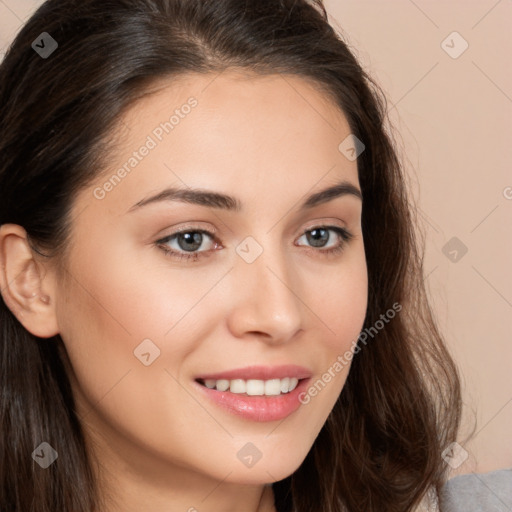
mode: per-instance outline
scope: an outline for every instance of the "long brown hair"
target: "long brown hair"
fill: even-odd
[[[185,72],[218,73],[229,68],[242,68],[262,74],[285,73],[310,79],[343,110],[353,134],[366,145],[357,162],[363,200],[362,223],[369,280],[368,305],[363,332],[372,333],[371,339],[359,344],[346,383],[333,409],[301,466],[289,477],[273,484],[278,512],[385,512],[412,511],[430,488],[439,491],[446,478],[447,467],[440,454],[457,437],[461,412],[459,374],[442,338],[427,299],[424,280],[421,241],[415,228],[413,205],[409,202],[404,172],[393,141],[385,128],[387,103],[379,86],[365,73],[341,37],[330,25],[322,0],[50,0],[44,3],[20,30],[0,66],[0,222],[23,225],[35,249],[62,255],[71,229],[69,210],[78,191],[95,180],[109,153],[109,137],[121,115],[159,79],[171,79]],[[4,303],[0,300],[0,507],[3,512],[94,511],[98,505],[98,492],[67,375],[61,337],[41,340],[24,329]],[[57,438],[64,456],[44,471],[30,457],[36,445]],[[59,44],[57,50],[44,59],[30,46],[45,31]],[[394,303],[401,305],[401,312],[375,333],[377,324]]]

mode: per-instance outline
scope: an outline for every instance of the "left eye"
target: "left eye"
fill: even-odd
[[[214,234],[208,231],[197,229],[188,229],[170,235],[158,240],[155,244],[167,254],[173,258],[182,259],[191,259],[196,260],[200,257],[210,256],[219,245]],[[344,249],[346,243],[353,238],[353,235],[344,228],[337,226],[320,226],[307,230],[301,238],[305,236],[310,244],[312,242],[314,248],[323,247],[325,242],[330,240],[330,231],[335,233],[341,241],[333,247],[327,249],[314,251],[325,254],[334,254],[340,252]],[[215,242],[213,250],[197,251],[202,246],[204,234]],[[178,248],[170,248],[170,243],[174,241],[178,243]]]

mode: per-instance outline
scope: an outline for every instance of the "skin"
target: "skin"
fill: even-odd
[[[255,364],[272,365],[295,363],[311,369],[315,383],[351,345],[362,329],[367,303],[367,271],[361,225],[362,200],[348,194],[301,213],[297,210],[304,197],[345,179],[358,188],[357,162],[348,160],[337,148],[350,132],[346,118],[328,98],[304,79],[290,76],[254,76],[229,70],[219,75],[185,75],[177,81],[162,83],[158,91],[135,104],[125,115],[116,134],[119,145],[102,177],[78,194],[73,204],[71,242],[61,269],[30,251],[23,228],[12,224],[0,227],[3,299],[29,331],[44,338],[60,333],[70,362],[70,376],[79,414],[100,480],[104,504],[100,512],[126,511],[266,512],[275,510],[270,484],[291,475],[302,463],[340,394],[351,366],[347,365],[309,402],[282,421],[254,422],[229,413],[199,394],[192,384],[196,376]],[[100,200],[93,193],[142,146],[153,130],[193,95],[199,103],[129,174]],[[234,195],[243,204],[243,213],[178,202],[161,201],[127,212],[132,205],[170,186],[201,188]],[[156,242],[182,227],[215,230],[220,248],[215,250],[215,240],[205,235],[198,251],[211,254],[195,262],[170,258]],[[340,253],[331,256],[321,253],[343,241],[334,231],[329,231],[329,240],[315,248],[306,231],[325,224],[345,227],[353,236]],[[160,349],[160,356],[147,367],[134,356],[134,349],[147,337]],[[250,265],[236,253],[236,247],[249,235],[264,249]],[[249,441],[263,454],[250,469],[240,462],[236,453]],[[184,254],[187,244],[173,239],[166,246]],[[59,452],[59,439],[48,440]]]

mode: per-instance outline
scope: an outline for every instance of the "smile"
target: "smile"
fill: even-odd
[[[294,390],[298,386],[299,379],[286,377],[281,379],[262,380],[252,379],[247,380],[241,379],[235,379],[231,380],[223,379],[216,380],[212,379],[199,379],[198,382],[210,389],[214,389],[218,391],[230,391],[231,393],[242,394],[249,396],[274,396],[288,393]]]
[[[285,378],[281,379],[272,379],[267,381],[234,379],[230,381],[222,379],[210,381],[209,385],[215,384],[213,388],[207,387],[206,382],[196,378],[194,383],[199,393],[220,408],[225,411],[248,420],[258,422],[266,422],[282,420],[290,415],[303,405],[299,399],[300,393],[305,393],[311,378],[298,379],[294,378]],[[268,389],[275,394],[267,394],[261,390]],[[289,391],[282,392],[286,385]],[[247,391],[254,393],[252,397]],[[279,394],[276,393],[279,388]],[[229,389],[233,386],[233,390]]]

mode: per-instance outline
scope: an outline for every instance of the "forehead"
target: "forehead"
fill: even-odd
[[[219,74],[187,74],[172,80],[161,80],[153,85],[151,94],[142,98],[125,113],[118,124],[115,135],[116,149],[109,160],[110,164],[94,184],[101,187],[111,181],[105,203],[120,209],[165,186],[185,186],[239,191],[239,196],[248,198],[266,191],[279,190],[302,195],[324,177],[331,181],[349,177],[357,185],[357,164],[348,160],[339,150],[340,143],[351,133],[347,120],[336,104],[310,80],[290,75],[257,75],[236,71],[225,71]]]

